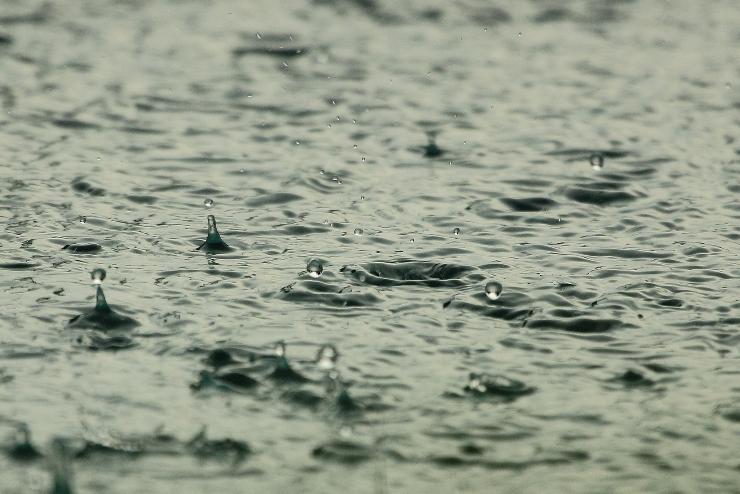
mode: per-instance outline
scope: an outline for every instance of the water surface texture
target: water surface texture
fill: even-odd
[[[74,1],[0,0],[0,293],[0,493],[349,492],[355,493],[612,492],[740,492],[740,64],[740,8],[736,1],[394,1],[390,0]],[[89,274],[98,267],[107,272],[99,293]]]

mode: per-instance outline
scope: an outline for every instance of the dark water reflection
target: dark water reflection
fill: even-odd
[[[740,467],[739,252],[740,132],[737,54],[740,12],[731,2],[650,1],[398,2],[374,0],[71,2],[0,1],[0,164],[4,258],[0,263],[0,492],[152,492],[491,492],[656,492],[737,492]],[[117,319],[96,311],[88,273],[106,268],[105,294]],[[329,342],[342,356],[330,365],[316,355]],[[218,219],[218,234],[209,235],[207,216]],[[485,291],[491,280],[502,284],[498,292]]]

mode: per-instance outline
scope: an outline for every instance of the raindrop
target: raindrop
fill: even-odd
[[[78,221],[83,224],[87,222],[87,220],[86,216],[79,216]]]
[[[208,198],[206,199],[205,199],[203,203],[205,208],[210,208],[214,206],[214,202],[212,199]]]
[[[589,158],[589,159],[592,169],[597,170],[601,170],[603,167],[604,163],[604,159],[602,155],[597,153],[593,153]]]
[[[356,236],[362,236],[364,232],[363,231],[361,228],[355,228],[353,234]]]
[[[503,289],[503,287],[501,283],[494,281],[490,281],[485,286],[485,294],[490,300],[494,300],[498,299]]]
[[[316,361],[319,368],[323,370],[330,371],[334,369],[336,365],[339,355],[335,347],[328,344],[321,347],[318,352]]]
[[[366,162],[366,158],[364,155],[361,159],[362,162]]]
[[[358,145],[356,144],[354,144],[353,147],[353,149],[358,149]]]
[[[459,236],[459,235],[461,232],[460,228],[456,228],[458,227],[454,228],[453,233],[455,236]]]
[[[307,265],[306,269],[310,277],[314,278],[318,278],[323,272],[323,266],[320,261],[316,260],[317,259],[312,259]]]
[[[91,280],[92,278],[94,284],[97,285],[101,285],[104,280],[106,276],[106,272],[104,269],[100,268],[95,268],[91,273]]]

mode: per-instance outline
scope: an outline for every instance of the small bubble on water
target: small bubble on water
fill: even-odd
[[[354,233],[355,236],[362,236],[363,234],[363,230],[360,228],[355,228],[353,233]]]
[[[212,199],[208,198],[204,200],[203,204],[205,208],[211,208],[214,206],[214,202]]]
[[[490,300],[494,300],[498,299],[503,289],[503,287],[501,283],[494,281],[490,281],[485,286],[485,294]]]
[[[335,368],[339,355],[336,349],[333,345],[328,344],[322,346],[319,350],[317,354],[317,360],[316,358],[317,365],[320,369],[328,371],[332,370]]]
[[[91,273],[91,278],[94,284],[99,285],[103,282],[106,276],[106,272],[104,269],[100,268],[95,268]]]
[[[459,236],[460,232],[461,234],[461,229],[456,227],[455,229],[454,227],[453,233],[455,236]]]
[[[78,221],[83,224],[87,222],[87,218],[84,216],[79,216]]]
[[[597,153],[593,153],[589,158],[589,161],[593,170],[601,170],[603,167],[604,163],[604,159],[602,155]]]
[[[323,266],[320,261],[316,260],[317,259],[312,259],[307,265],[306,269],[310,277],[314,278],[318,278],[323,272]]]

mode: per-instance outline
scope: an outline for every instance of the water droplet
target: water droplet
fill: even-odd
[[[262,39],[262,35],[260,33],[256,33],[257,40],[258,39]]]
[[[366,198],[363,194],[360,198],[361,200],[365,200]]]
[[[99,285],[103,282],[106,276],[106,272],[104,269],[100,268],[95,268],[91,273],[91,280],[92,278],[94,284]]]
[[[244,168],[240,168],[239,173],[245,173],[245,169]]]
[[[320,174],[324,175],[325,173],[325,171],[326,170],[322,169],[320,170]]]
[[[354,144],[353,147],[353,149],[358,149],[358,145],[356,144]]]
[[[362,236],[364,232],[363,231],[361,228],[355,228],[353,234],[356,236]]]
[[[460,228],[456,228],[458,227],[454,228],[453,233],[456,236],[458,236],[461,232]]]
[[[312,259],[307,265],[306,269],[310,277],[314,278],[318,278],[323,272],[323,266],[320,261],[316,260],[317,259]]]
[[[212,199],[208,198],[206,199],[205,199],[203,203],[205,208],[209,208],[213,207],[214,203],[214,202]]]
[[[336,365],[339,355],[336,349],[333,345],[328,344],[322,346],[319,350],[317,356],[316,362],[318,367],[323,370],[329,371],[334,369]]]
[[[286,353],[286,346],[284,342],[280,341],[276,343],[274,350],[277,357],[285,357]]]
[[[295,143],[296,145],[300,145],[300,141],[296,140]]]
[[[604,163],[604,159],[602,155],[597,153],[595,153],[590,156],[589,161],[593,170],[601,170],[603,167]]]
[[[364,155],[361,159],[362,162],[366,162],[366,158]]]
[[[498,299],[503,289],[503,287],[501,283],[494,281],[490,281],[485,286],[485,294],[490,300],[494,300]]]
[[[332,181],[336,182],[340,182],[340,181],[339,177],[335,175],[335,176],[332,177]]]
[[[79,216],[78,221],[83,224],[87,222],[87,218],[84,216]]]

